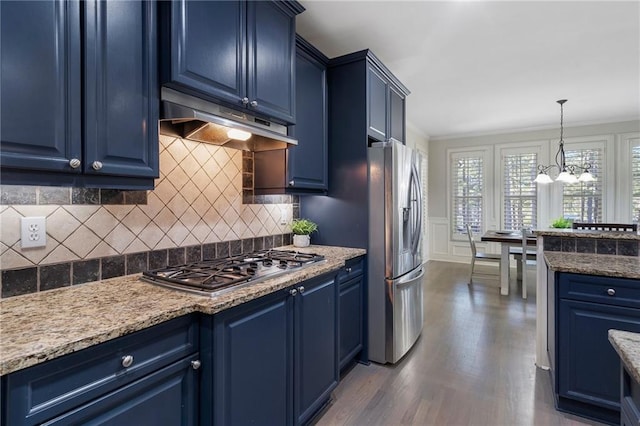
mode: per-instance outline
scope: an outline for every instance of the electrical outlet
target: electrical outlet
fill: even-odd
[[[288,222],[288,217],[287,210],[284,208],[280,208],[280,225],[286,225]]]
[[[46,246],[46,217],[23,217],[21,220],[21,248],[30,248]]]

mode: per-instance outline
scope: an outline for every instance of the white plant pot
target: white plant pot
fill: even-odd
[[[308,235],[293,235],[293,245],[296,247],[308,247],[310,244],[310,236]]]

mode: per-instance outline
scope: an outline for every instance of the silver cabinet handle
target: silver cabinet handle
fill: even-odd
[[[352,268],[350,267],[348,267],[345,269],[347,273],[351,273],[352,272]]]
[[[97,171],[98,170],[102,169],[103,165],[100,161],[94,161],[92,164],[92,168]]]
[[[134,357],[131,355],[127,355],[122,357],[122,363],[121,361],[122,366],[126,368],[130,367],[133,363],[134,361]]]
[[[251,101],[249,105],[253,108],[256,108],[258,106],[258,102],[256,100],[252,100],[254,101]]]
[[[249,99],[246,97],[245,97],[241,99],[242,104],[245,105],[249,104]]]
[[[199,360],[193,360],[192,362],[191,360],[191,365],[194,370],[198,370],[201,366],[201,361]]]
[[[289,186],[293,186],[295,185],[295,181],[294,180],[290,180],[289,182]]]
[[[295,289],[291,289],[290,292],[291,296],[296,296],[298,292],[297,289],[293,288]]]
[[[616,293],[615,289],[611,288],[610,287],[607,291],[607,294],[610,296],[614,296]]]
[[[301,294],[305,292],[305,290],[304,286],[302,286],[298,287],[299,294],[300,292]]]
[[[76,158],[73,158],[69,160],[69,166],[74,169],[78,168],[81,164],[81,162],[80,160]]]

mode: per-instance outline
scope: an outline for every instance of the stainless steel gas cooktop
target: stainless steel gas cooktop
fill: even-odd
[[[167,287],[204,295],[216,295],[232,289],[279,275],[284,273],[291,272],[324,260],[323,256],[311,253],[302,253],[291,250],[263,250],[245,254],[219,259],[207,260],[148,271],[143,272],[143,280]]]

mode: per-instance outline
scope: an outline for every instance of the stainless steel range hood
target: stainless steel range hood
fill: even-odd
[[[193,96],[164,87],[161,90],[161,106],[160,133],[195,141],[248,151],[264,151],[284,149],[291,145],[297,145],[297,140],[287,136],[287,127],[246,113],[215,104]],[[247,140],[232,139],[228,134],[231,129],[240,130],[252,134]]]

